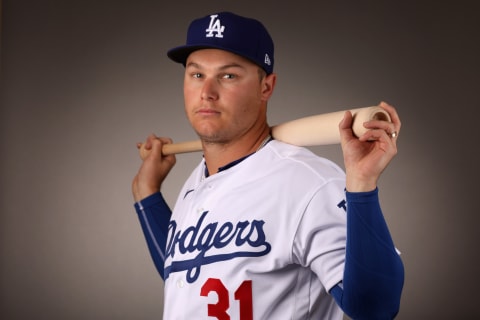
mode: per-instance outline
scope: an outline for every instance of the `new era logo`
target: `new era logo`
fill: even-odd
[[[265,64],[270,66],[271,65],[271,61],[269,55],[267,54],[265,54],[264,62]]]

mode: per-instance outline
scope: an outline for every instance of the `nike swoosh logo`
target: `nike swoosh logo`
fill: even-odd
[[[188,194],[194,191],[194,189],[190,189],[192,190],[188,190],[185,194],[183,198],[184,200]]]

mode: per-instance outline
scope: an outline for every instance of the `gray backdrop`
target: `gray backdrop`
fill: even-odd
[[[135,145],[152,132],[181,141],[196,138],[184,118],[182,90],[183,68],[166,57],[166,50],[183,42],[187,26],[191,19],[219,10],[231,10],[263,20],[276,42],[276,66],[278,85],[268,109],[271,125],[308,115],[376,104],[383,99],[397,106],[403,125],[399,140],[399,153],[380,181],[383,208],[397,246],[401,250],[406,269],[406,279],[399,319],[471,319],[479,315],[478,228],[478,124],[474,116],[479,106],[479,20],[475,2],[407,1],[352,2],[342,1],[197,1],[170,3],[158,0],[107,1],[79,0],[4,0],[2,11],[1,61],[0,166],[0,318],[8,319],[160,319],[162,310],[162,282],[151,261],[133,206],[130,184],[140,164]],[[165,196],[172,203],[183,181],[202,154],[179,155],[177,165],[164,185]],[[340,146],[313,147],[315,152],[342,164]]]

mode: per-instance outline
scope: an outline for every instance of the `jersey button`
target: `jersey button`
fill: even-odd
[[[182,280],[178,280],[177,283],[177,287],[179,288],[183,288],[184,286],[184,281]]]

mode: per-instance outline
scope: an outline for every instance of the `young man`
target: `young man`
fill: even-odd
[[[164,319],[342,319],[342,311],[355,319],[393,319],[398,312],[404,277],[403,264],[395,248],[379,205],[377,180],[397,152],[396,143],[401,124],[395,109],[384,102],[380,104],[391,116],[392,122],[374,120],[366,123],[367,133],[357,139],[352,132],[352,116],[348,111],[339,125],[345,168],[345,173],[335,164],[314,154],[307,149],[286,144],[272,139],[266,115],[267,103],[275,88],[276,76],[273,72],[274,57],[273,42],[261,22],[226,12],[222,12],[194,20],[189,26],[186,45],[169,50],[168,57],[185,66],[184,88],[185,110],[189,121],[202,142],[203,156],[182,189],[172,212],[160,193],[161,184],[176,162],[174,155],[162,156],[161,147],[172,140],[151,135],[139,147],[144,160],[132,184],[135,206],[154,262],[165,283]]]

